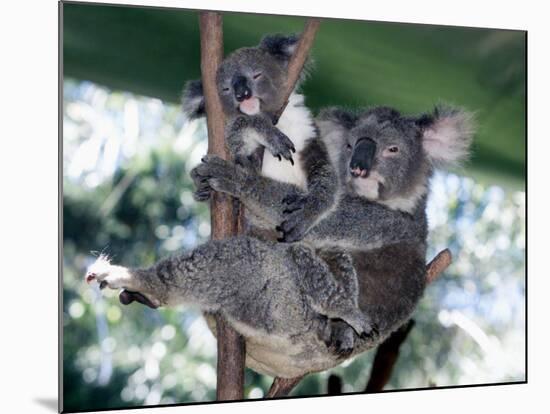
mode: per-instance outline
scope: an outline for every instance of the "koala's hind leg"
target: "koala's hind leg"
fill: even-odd
[[[341,251],[323,251],[318,254],[327,264],[330,270],[343,290],[346,297],[353,301],[356,306],[358,306],[359,290],[358,281],[356,272],[351,255]],[[328,320],[328,325],[330,334],[328,338],[325,342],[331,352],[343,358],[347,358],[352,352],[358,337],[356,333],[352,327],[342,320],[336,319]],[[372,330],[369,335],[375,334],[377,330],[377,326],[372,326]]]
[[[197,306],[204,310],[216,310],[227,307],[233,302],[239,302],[238,297],[254,288],[254,283],[245,275],[255,275],[261,282],[263,273],[260,265],[270,253],[269,246],[258,240],[248,237],[236,237],[223,240],[207,242],[191,251],[162,259],[149,268],[129,268],[113,265],[102,256],[87,271],[86,282],[96,280],[101,288],[108,287],[112,289],[123,288],[133,292],[141,293],[157,306],[171,306],[183,303]]]
[[[247,329],[286,333],[293,329],[298,332],[303,330],[301,315],[305,315],[307,306],[301,294],[294,284],[292,275],[296,270],[285,249],[278,243],[264,242],[254,238],[243,236],[208,242],[187,253],[165,258],[148,268],[134,269],[113,265],[102,257],[87,270],[86,281],[90,282],[96,280],[102,288],[123,289],[140,294],[149,305],[154,307],[184,304],[195,306],[204,311],[221,311],[235,322],[240,322],[243,330]],[[296,326],[290,329],[288,320],[295,321]]]
[[[373,331],[373,327],[368,317],[362,313],[357,304],[357,278],[353,266],[349,267],[350,259],[347,255],[338,257],[334,255],[333,260],[340,260],[330,265],[339,269],[342,282],[337,281],[328,264],[306,246],[298,244],[289,249],[297,265],[302,271],[298,276],[302,292],[309,298],[312,308],[331,319],[340,319],[350,325],[359,336],[366,337]]]
[[[336,279],[337,282],[343,290],[345,295],[353,301],[355,305],[358,305],[359,293],[359,288],[356,270],[353,264],[353,259],[351,255],[339,250],[333,251],[320,251],[318,254],[322,260],[326,263]]]

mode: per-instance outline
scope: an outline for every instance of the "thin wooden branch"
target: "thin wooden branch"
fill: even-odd
[[[427,266],[426,279],[428,284],[429,284],[436,280],[441,273],[451,264],[452,260],[452,255],[449,249],[444,249],[443,251],[439,252],[431,262]]]
[[[286,81],[284,98],[278,111],[272,118],[274,126],[276,124],[288,104],[289,98],[295,88],[316,36],[320,23],[320,19],[316,18],[309,18],[306,22],[303,32],[301,34],[299,41],[287,68],[287,81]]]
[[[207,117],[208,139],[208,152],[219,156],[225,159],[229,158],[224,139],[225,120],[216,85],[216,71],[223,58],[223,24],[221,14],[214,12],[201,12],[199,16],[201,39],[201,71]],[[217,368],[217,400],[233,400],[244,399],[244,376],[245,346],[243,338],[227,323],[221,315],[216,315],[216,324],[218,345]],[[212,239],[223,239],[236,234],[236,220],[233,213],[232,199],[222,193],[213,192],[211,203],[211,219]]]
[[[285,378],[275,377],[273,382],[268,392],[266,397],[269,398],[283,397],[288,395],[292,390],[303,378],[303,376],[298,377],[290,378]]]
[[[400,346],[404,343],[414,325],[414,321],[410,320],[378,346],[372,368],[369,380],[364,391],[369,393],[382,391],[389,381],[399,355]],[[428,284],[432,283],[452,262],[452,256],[449,249],[445,249],[436,255],[434,259],[427,265],[426,274],[426,280]]]

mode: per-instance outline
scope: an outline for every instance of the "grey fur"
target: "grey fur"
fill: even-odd
[[[254,172],[257,168],[253,154],[260,147],[265,147],[268,152],[282,162],[291,162],[273,169],[273,163],[264,162],[263,175],[296,185],[289,194],[286,187],[279,191],[280,186],[260,177],[251,178],[248,188],[250,200],[254,198],[254,194],[269,186],[271,205],[280,205],[284,200],[287,211],[294,212],[294,217],[299,216],[300,220],[294,220],[291,228],[289,220],[280,240],[290,242],[300,240],[336,202],[338,188],[335,171],[323,142],[319,138],[310,113],[302,104],[302,100],[295,95],[281,116],[277,127],[272,124],[272,119],[283,103],[287,65],[299,38],[295,35],[269,35],[264,37],[258,46],[238,49],[224,59],[217,72],[217,87],[227,121],[225,137],[229,149],[239,168],[229,168],[228,175],[209,180],[210,169],[219,168],[212,158],[206,158],[212,162],[197,167],[190,173],[198,189],[194,193],[195,200],[204,201],[210,197],[212,187],[218,191],[232,192],[236,174],[244,179],[247,170]],[[246,205],[251,214],[251,234],[273,239],[274,234],[271,230],[283,220],[281,216],[274,217],[264,211],[265,205],[257,206],[252,202]],[[187,82],[183,97],[184,110],[191,119],[205,115],[203,91],[199,81]],[[259,103],[258,112],[253,114],[243,113],[239,96],[245,88],[249,99],[257,99]],[[299,170],[290,180],[286,176],[290,169]],[[303,175],[303,183],[296,179],[295,175]],[[283,131],[288,131],[288,137]]]
[[[457,161],[465,154],[454,141],[471,142],[471,129],[463,129],[461,112],[438,112],[420,117],[409,118],[387,109],[377,108],[343,117],[340,109],[325,110],[318,119],[322,135],[338,167],[340,185],[344,188],[337,207],[314,226],[300,243],[284,244],[245,236],[210,242],[190,252],[165,259],[147,269],[133,270],[100,261],[90,268],[87,280],[96,279],[103,285],[115,289],[122,288],[143,293],[152,303],[168,306],[184,302],[198,306],[205,311],[222,311],[247,341],[247,365],[263,374],[292,377],[337,366],[346,357],[356,355],[378,344],[409,318],[424,290],[427,225],[425,210],[426,194],[419,196],[411,188],[427,187],[432,170],[432,160],[437,158],[443,148],[424,145],[427,135],[431,141],[439,139],[438,125],[454,125],[453,134],[442,137],[446,162]],[[273,223],[292,214],[271,195],[278,191],[297,192],[296,186],[261,177],[252,171],[210,156],[203,165],[209,170],[203,177],[212,187],[240,198],[244,204],[254,205]],[[358,195],[355,180],[365,180],[369,177],[351,177],[349,166],[355,143],[367,133],[377,146],[370,174],[377,174],[387,183],[377,199]],[[400,155],[384,156],[386,148],[398,144]],[[413,208],[401,200],[412,197]],[[253,190],[259,184],[263,191]]]

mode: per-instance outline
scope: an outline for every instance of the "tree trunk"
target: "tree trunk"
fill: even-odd
[[[201,38],[201,71],[207,117],[208,139],[208,153],[217,155],[225,159],[229,158],[224,138],[225,120],[216,85],[216,71],[223,58],[223,33],[222,18],[220,14],[215,12],[201,12],[199,17]],[[216,315],[217,336],[218,344],[217,367],[217,400],[238,400],[244,398],[244,376],[245,346],[243,338],[227,323],[221,315]],[[223,194],[213,192],[210,206],[211,218],[212,239],[222,239],[235,235],[237,231],[237,220],[233,210],[233,204],[231,198]]]

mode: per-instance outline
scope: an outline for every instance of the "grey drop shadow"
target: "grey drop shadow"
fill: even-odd
[[[48,409],[49,410],[57,413],[58,411],[58,402],[57,398],[34,398],[34,402]]]

